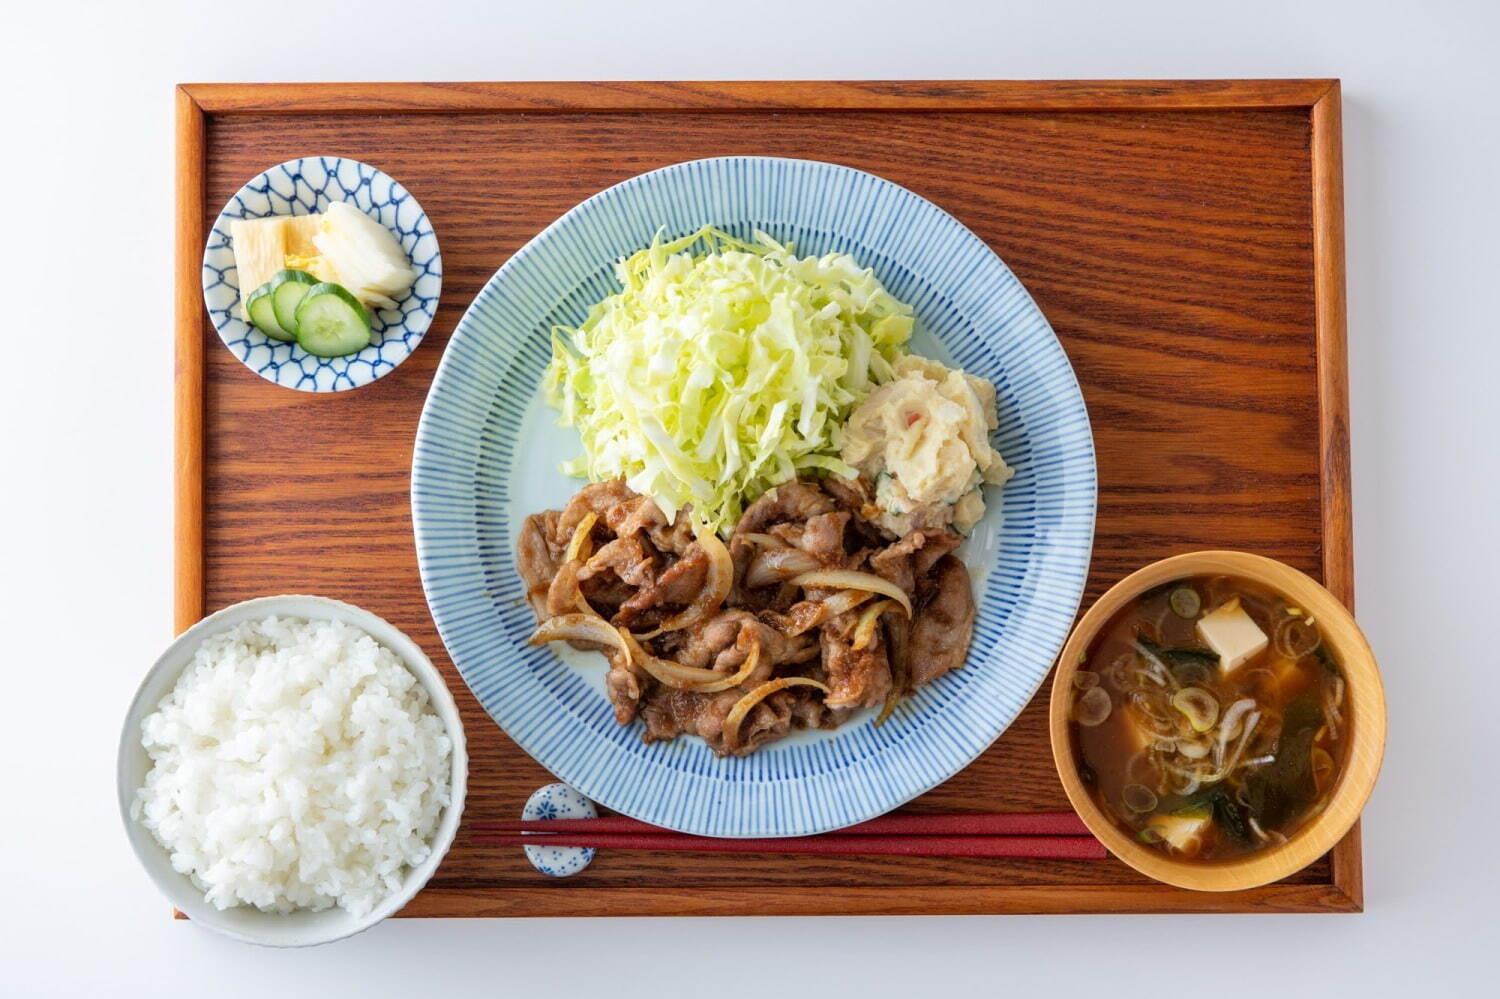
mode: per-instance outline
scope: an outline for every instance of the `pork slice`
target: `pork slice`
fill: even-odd
[[[870,568],[874,573],[898,586],[910,596],[916,592],[916,574],[912,564],[912,554],[923,544],[924,536],[919,532],[913,532],[894,543],[869,555]]]
[[[919,686],[963,665],[972,636],[975,610],[968,573],[962,561],[949,553],[938,559],[926,581],[930,596],[918,607],[910,629],[908,656],[911,685]]]
[[[670,525],[665,524],[665,519],[658,514],[659,521],[650,521],[646,523],[645,529],[653,545],[663,553],[682,556],[695,541],[689,507],[678,511],[676,518]],[[651,508],[656,509],[653,502]]]
[[[816,559],[825,568],[842,567],[847,558],[844,540],[845,529],[852,515],[844,511],[833,511],[814,515],[801,522],[785,522],[772,526],[767,533],[784,541],[791,547],[798,549]]]
[[[660,689],[647,697],[642,704],[640,714],[647,728],[643,736],[646,742],[669,741],[680,734],[695,735],[705,740],[715,753],[722,756],[730,753],[724,734],[725,719],[744,693],[739,689],[715,694],[706,694]],[[794,700],[784,691],[773,694],[754,706],[741,722],[736,755],[746,755],[768,742],[784,736],[791,730],[794,719]]]
[[[681,664],[698,668],[710,668],[722,673],[734,673],[741,667],[754,642],[760,645],[760,666],[747,683],[751,685],[769,678],[774,665],[802,662],[816,654],[817,646],[811,637],[787,635],[742,609],[727,609],[685,631],[672,655]]]
[[[636,588],[631,586],[612,573],[603,573],[581,581],[578,587],[593,610],[601,616],[609,619],[617,613],[620,606],[638,592]]]
[[[740,726],[738,747],[734,750],[735,755],[748,755],[764,744],[782,738],[789,733],[793,726],[795,701],[788,691],[780,691],[767,697],[756,705],[742,721]],[[728,753],[722,734],[715,747],[717,752]]]
[[[822,600],[803,600],[795,603],[784,613],[773,610],[762,611],[762,616],[780,633],[787,636],[801,636],[821,624],[826,616],[826,606]]]
[[[641,703],[640,715],[646,726],[643,737],[646,742],[668,741],[683,733],[700,736],[722,755],[724,751],[722,734],[724,721],[732,707],[743,695],[739,689],[710,694],[697,693],[657,686]]]
[[[586,485],[571,498],[559,515],[556,527],[556,536],[564,545],[570,540],[577,527],[588,513],[593,513],[603,519],[606,512],[617,505],[638,497],[620,478]]]
[[[582,582],[604,573],[612,573],[624,583],[635,588],[643,588],[653,585],[655,580],[655,557],[637,537],[629,536],[614,539],[603,546],[591,557],[579,571],[578,576]]]
[[[578,577],[578,563],[574,561],[561,564],[552,579],[546,595],[545,608],[547,617],[578,612],[581,593]]]
[[[547,605],[548,593],[559,566],[559,557],[552,550],[548,542],[550,526],[547,518],[550,513],[555,519],[555,511],[528,516],[524,522],[519,536],[517,566],[526,588],[527,598],[540,620],[548,616]]]
[[[684,665],[696,668],[708,668],[720,653],[734,644],[745,622],[754,620],[754,616],[743,610],[727,609],[676,634],[678,644],[670,651],[671,657]]]
[[[829,475],[821,483],[823,489],[841,508],[857,513],[872,502],[863,481],[859,479],[849,479],[836,475]]]
[[[829,709],[871,707],[882,704],[891,690],[892,680],[883,637],[879,628],[875,631],[873,639],[864,649],[853,649],[853,633],[860,614],[858,609],[841,614],[823,624],[820,633],[822,664],[830,691],[824,702]]]
[[[910,595],[915,596],[918,589],[918,581],[927,575],[938,560],[949,553],[961,543],[962,539],[950,530],[914,531],[869,556],[870,568],[875,573],[899,586]]]
[[[758,498],[745,510],[735,528],[735,534],[764,531],[767,526],[786,521],[804,521],[811,517],[834,511],[835,506],[831,498],[813,482],[789,481],[769,490]]]
[[[606,694],[612,705],[615,718],[619,724],[626,725],[633,721],[637,715],[644,686],[647,681],[643,675],[625,664],[622,657],[611,657],[611,665],[606,675],[605,684]]]
[[[595,514],[604,527],[617,537],[627,537],[644,532],[655,542],[685,535],[687,542],[692,540],[691,528],[686,517],[680,514],[676,524],[670,525],[652,498],[633,492],[621,478],[584,486],[572,497],[559,516],[554,536],[564,545],[570,540],[579,523],[590,513]],[[664,551],[681,552],[687,545],[675,542],[659,545]]]
[[[659,607],[672,606],[687,606],[706,586],[709,563],[707,553],[695,543],[684,555],[662,572],[651,585],[643,587],[621,605],[615,617],[615,623],[629,626],[645,612]]]
[[[913,554],[913,566],[918,578],[927,576],[939,560],[955,550],[962,542],[962,537],[949,529],[922,531],[924,540],[919,550]]]

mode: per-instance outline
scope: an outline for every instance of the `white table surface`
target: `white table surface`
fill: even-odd
[[[0,824],[0,994],[11,995],[498,995],[970,995],[1045,988],[1047,995],[1164,995],[1179,981],[1201,996],[1388,993],[1429,985],[1440,995],[1496,966],[1494,836],[1500,817],[1492,758],[1500,705],[1500,657],[1493,646],[1500,504],[1497,320],[1498,4],[1260,1],[1232,14],[1209,0],[1174,3],[705,0],[648,3],[411,3],[73,4],[36,0],[0,19],[0,72],[4,79],[4,305],[2,570],[9,696],[0,711],[5,821]],[[343,944],[296,953],[250,949],[173,920],[130,854],[114,806],[112,778],[118,723],[138,678],[170,637],[172,85],[179,81],[404,79],[1341,77],[1343,79],[1358,614],[1383,664],[1392,722],[1384,774],[1365,815],[1366,913],[1348,916],[867,918],[821,919],[393,921]]]

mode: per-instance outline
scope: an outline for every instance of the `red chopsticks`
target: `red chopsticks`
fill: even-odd
[[[652,835],[638,834],[532,834],[517,833],[476,836],[473,842],[490,845],[523,845],[680,852],[812,854],[837,855],[974,857],[1040,859],[1102,859],[1108,856],[1103,846],[1091,836],[899,836],[823,834],[819,836],[764,839],[726,839],[678,834]]]
[[[480,821],[473,828],[488,835],[474,836],[474,843],[497,845],[523,845],[682,852],[747,853],[898,856],[956,856],[1037,859],[1102,859],[1108,855],[1074,813],[957,814],[947,815],[892,814],[831,833],[806,837],[731,839],[684,834],[625,817],[531,821]]]
[[[892,834],[897,835],[981,835],[1086,836],[1090,833],[1080,818],[1072,812],[1044,812],[1040,813],[889,814],[838,830],[836,835]],[[523,820],[481,821],[474,823],[474,829],[485,832],[516,832],[527,831],[552,833],[573,832],[667,835],[685,835],[623,815],[589,819]]]

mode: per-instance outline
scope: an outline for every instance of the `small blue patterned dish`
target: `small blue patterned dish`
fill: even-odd
[[[260,376],[279,385],[310,392],[335,392],[360,387],[388,374],[418,347],[433,318],[441,292],[442,270],[437,240],[431,224],[415,198],[400,184],[377,168],[349,158],[322,156],[290,160],[269,169],[246,184],[226,205],[213,225],[203,254],[202,277],[205,305],[221,339],[231,352]],[[333,201],[347,201],[381,222],[395,234],[420,276],[396,309],[373,309],[371,345],[352,355],[328,358],[311,355],[296,344],[273,340],[243,320],[239,313],[240,293],[228,225],[233,220],[282,215],[303,215],[321,212]]]

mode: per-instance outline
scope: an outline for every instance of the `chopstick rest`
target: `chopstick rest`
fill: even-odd
[[[559,821],[598,820],[596,807],[589,799],[567,784],[559,782],[542,786],[530,796],[523,810],[522,821],[516,824],[533,827]],[[525,845],[522,849],[535,870],[551,877],[568,877],[585,869],[595,856],[596,848],[582,845]],[[533,837],[539,840],[545,837]]]

